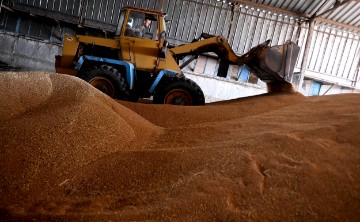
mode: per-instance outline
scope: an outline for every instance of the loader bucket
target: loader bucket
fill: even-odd
[[[267,83],[280,82],[291,82],[298,55],[300,50],[299,46],[292,42],[289,41],[282,45],[278,45],[270,47],[263,47],[261,51],[257,51],[257,56],[252,56],[251,61],[246,63],[247,66],[254,71],[253,74],[263,81]]]

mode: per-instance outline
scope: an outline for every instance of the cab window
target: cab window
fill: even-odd
[[[126,25],[125,37],[126,36],[139,38],[143,38],[157,40],[158,38],[158,27],[157,16],[153,14],[148,14],[134,11],[130,11]]]
[[[126,11],[121,11],[119,18],[119,20],[115,35],[118,36],[119,36],[121,32],[121,28],[123,27],[123,24],[125,16]]]

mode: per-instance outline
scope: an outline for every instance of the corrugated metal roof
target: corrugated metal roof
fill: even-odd
[[[342,6],[325,16],[325,18],[339,22],[354,26],[360,27],[360,2],[359,2],[352,1],[347,4]]]
[[[290,0],[229,0],[229,2],[236,2],[245,4],[247,3],[252,4],[256,4],[261,5],[265,7],[270,7],[273,9],[277,8],[288,12],[293,13],[305,18],[310,19],[314,18],[323,24],[327,23],[328,25],[337,26],[342,29],[346,29],[355,31],[360,33],[360,0],[303,0],[296,0],[298,1]]]

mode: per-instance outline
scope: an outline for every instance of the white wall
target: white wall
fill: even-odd
[[[188,78],[194,81],[200,86],[204,93],[205,97],[205,102],[208,103],[225,100],[236,99],[236,98],[245,97],[262,94],[266,93],[267,91],[266,89],[259,86],[253,84],[236,82],[225,78],[215,77],[187,72],[185,75]]]
[[[199,58],[193,61],[182,69],[186,77],[193,80],[200,86],[204,93],[205,97],[205,102],[208,103],[225,100],[236,99],[236,98],[245,97],[262,94],[267,92],[266,84],[260,80],[249,77],[248,78],[247,82],[240,82],[238,78],[239,72],[241,68],[239,66],[231,65],[228,70],[226,78],[220,77],[217,76],[218,60],[214,58],[201,55],[200,54]],[[183,60],[185,61],[188,57]]]

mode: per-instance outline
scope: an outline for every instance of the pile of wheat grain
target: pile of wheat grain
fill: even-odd
[[[46,73],[0,73],[0,220],[32,220],[107,221],[111,220],[208,221],[216,220],[225,221],[356,221],[360,215],[360,138],[360,94],[352,94],[315,97],[304,97],[295,93],[274,93],[193,107],[145,104],[115,101],[75,77]]]

